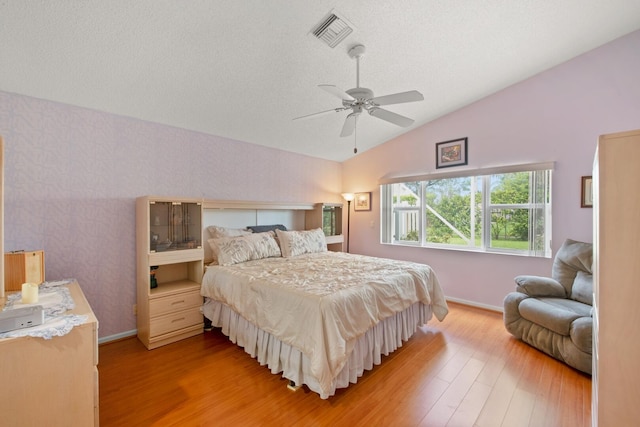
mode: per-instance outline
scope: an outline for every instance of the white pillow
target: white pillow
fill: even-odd
[[[211,238],[215,238],[230,237],[252,234],[251,230],[231,228],[222,227],[218,226],[208,226],[207,229],[209,231]]]
[[[326,239],[322,229],[318,228],[317,229],[304,231],[284,231],[276,229],[275,231],[278,237],[283,258],[284,257],[288,257],[295,256],[307,253],[323,252],[327,251]]]
[[[231,237],[247,235],[252,234],[252,231],[250,230],[235,228],[230,228],[212,225],[207,227],[209,234],[211,239],[216,238]],[[217,257],[214,250],[212,257],[211,263],[209,265],[217,265]]]
[[[226,237],[207,239],[217,260],[218,265],[225,266],[258,259],[281,256],[280,248],[277,243],[273,232],[267,232],[263,233],[250,233],[246,235],[231,237]]]

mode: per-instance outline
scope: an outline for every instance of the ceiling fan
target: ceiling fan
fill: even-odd
[[[359,76],[360,60],[364,53],[366,48],[362,45],[356,45],[348,51],[349,56],[357,61],[357,74],[356,87],[345,91],[334,85],[321,84],[317,86],[342,100],[342,107],[335,108],[328,110],[295,118],[294,120],[309,118],[330,113],[351,110],[351,112],[346,118],[340,136],[343,137],[350,136],[355,131],[357,117],[365,110],[372,116],[402,127],[407,127],[413,124],[414,120],[390,111],[380,108],[380,106],[420,101],[424,100],[423,95],[416,90],[376,97],[375,98],[372,89],[364,88],[359,86]]]

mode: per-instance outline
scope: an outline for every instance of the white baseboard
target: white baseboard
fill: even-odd
[[[103,344],[112,341],[118,340],[124,338],[126,338],[137,335],[137,329],[127,331],[120,333],[104,337],[98,339],[98,344]]]
[[[503,307],[494,306],[485,304],[483,304],[472,301],[461,299],[450,297],[446,297],[446,300],[449,301],[475,307],[484,309],[501,313],[505,312],[504,311]]]
[[[472,301],[450,297],[446,297],[446,300],[470,306],[476,307],[498,312],[503,313],[503,308],[495,306],[483,304]],[[102,344],[121,339],[126,338],[137,335],[137,329],[132,330],[104,337],[98,339],[98,344]]]

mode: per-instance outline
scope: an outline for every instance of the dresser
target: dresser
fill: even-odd
[[[76,307],[64,314],[86,315],[88,319],[82,324],[74,327],[68,334],[47,340],[37,337],[24,337],[0,339],[0,381],[2,389],[0,400],[0,425],[13,426],[93,426],[99,425],[98,372],[98,322],[78,283],[74,282],[67,285]],[[6,301],[2,299],[2,307]]]

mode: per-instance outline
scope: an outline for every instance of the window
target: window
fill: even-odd
[[[382,243],[464,249],[479,251],[509,253],[545,257],[551,257],[551,164],[482,169],[470,177],[460,173],[438,174],[418,177],[424,179],[403,181],[399,178],[381,185]]]

